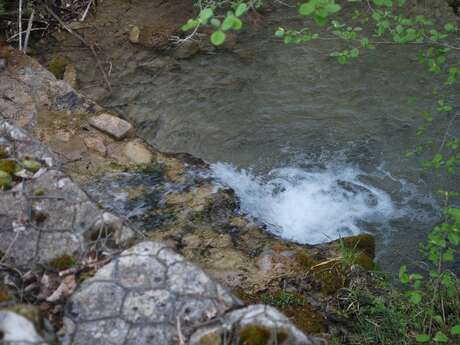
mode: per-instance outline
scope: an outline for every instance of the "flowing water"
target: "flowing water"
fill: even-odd
[[[405,153],[417,144],[416,127],[422,123],[421,111],[434,109],[437,98],[433,93],[436,83],[426,69],[417,63],[417,47],[384,46],[364,55],[348,66],[341,66],[327,55],[338,43],[334,41],[319,41],[303,45],[284,45],[273,38],[273,33],[283,17],[283,24],[299,25],[296,12],[284,10],[265,16],[262,28],[249,30],[240,36],[237,52],[220,51],[210,54],[203,53],[180,63],[180,70],[150,74],[140,69],[131,70],[118,80],[114,93],[101,103],[118,111],[136,124],[141,134],[159,149],[172,152],[189,152],[212,163],[212,172],[219,182],[234,188],[241,201],[242,211],[267,225],[267,229],[287,239],[303,243],[316,243],[364,231],[374,233],[379,239],[379,259],[384,266],[393,269],[407,256],[412,257],[426,233],[440,218],[440,208],[435,191],[439,188],[460,189],[454,177],[439,177],[422,169],[417,158],[405,158]],[[448,120],[445,115],[438,115],[436,127],[427,135],[435,137],[444,133]],[[457,105],[458,90],[446,96]],[[459,133],[458,123],[452,122],[450,134]]]

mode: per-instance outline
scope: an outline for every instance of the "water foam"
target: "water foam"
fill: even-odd
[[[359,225],[364,222],[373,224],[385,222],[397,212],[396,208],[389,195],[383,191],[364,183],[359,180],[360,170],[350,167],[330,167],[317,171],[306,171],[296,167],[275,169],[265,176],[257,176],[246,170],[239,170],[230,164],[222,163],[215,163],[211,167],[215,178],[221,183],[234,189],[241,202],[241,208],[243,212],[266,224],[268,230],[286,239],[301,243],[315,244],[336,239],[342,236],[356,234],[362,231]]]

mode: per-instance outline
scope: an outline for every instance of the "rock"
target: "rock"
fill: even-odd
[[[136,344],[178,344],[180,336],[188,337],[197,326],[222,315],[227,311],[241,305],[239,301],[211,279],[200,269],[188,262],[161,243],[148,241],[139,244],[123,252],[110,263],[100,269],[94,277],[84,282],[69,301],[64,323],[66,325],[76,325],[76,327],[65,326],[63,331],[68,339],[72,339],[71,344],[111,344],[115,343]],[[177,334],[180,327],[181,334]]]
[[[261,305],[253,305],[246,308],[237,310],[226,314],[208,326],[203,327],[197,330],[190,338],[190,345],[203,345],[212,344],[218,345],[223,344],[220,339],[236,339],[235,343],[242,344],[265,344],[314,345],[328,345],[325,339],[305,335],[294,326],[289,319],[272,307]]]
[[[174,70],[179,68],[179,65],[175,59],[171,57],[166,56],[164,57],[159,57],[147,62],[140,65],[139,68],[140,68],[147,71],[156,73],[160,70],[164,70],[169,71]]]
[[[7,67],[7,60],[3,58],[0,58],[0,72],[3,72]]]
[[[133,26],[129,33],[129,38],[130,42],[134,43],[138,43],[139,41],[140,34],[140,30],[138,26]]]
[[[133,130],[133,126],[128,122],[115,116],[111,115],[107,113],[104,113],[97,116],[93,117],[89,119],[89,123],[94,127],[114,137],[115,139],[120,140],[124,138],[130,134]]]
[[[69,84],[72,88],[76,88],[77,84],[77,73],[75,65],[71,63],[70,63],[65,66],[65,70],[63,74],[63,80]]]
[[[107,147],[106,147],[102,138],[96,137],[88,137],[83,139],[86,146],[90,149],[98,152],[105,156],[107,152]]]
[[[42,318],[38,309],[31,305],[25,305],[17,304],[7,308],[0,309],[0,343],[7,345],[18,344],[34,344],[39,345],[52,344],[56,344],[56,339],[51,327],[47,321]]]
[[[130,36],[130,41],[134,43],[139,44],[145,47],[150,48],[161,49],[166,47],[169,42],[169,38],[173,35],[176,30],[169,25],[168,26],[154,25],[151,26],[147,25],[139,27],[135,26],[131,29]]]
[[[32,322],[24,317],[13,312],[7,311],[0,311],[0,333],[2,336],[0,339],[7,344],[13,343],[45,344],[44,339],[39,335]]]
[[[200,51],[200,45],[197,41],[188,40],[179,45],[176,49],[174,53],[174,57],[177,59],[186,59],[191,57],[196,54]]]
[[[150,150],[139,140],[133,140],[127,144],[124,148],[124,153],[127,158],[132,162],[136,164],[148,164],[152,162],[153,156]]]

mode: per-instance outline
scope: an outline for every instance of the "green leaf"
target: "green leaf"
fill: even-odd
[[[282,38],[284,36],[285,32],[285,30],[284,29],[280,27],[280,28],[277,29],[274,35],[279,38]]]
[[[216,31],[211,35],[210,39],[212,43],[213,44],[217,46],[218,46],[224,43],[226,35],[225,34],[223,31]]]
[[[460,335],[460,324],[458,325],[453,326],[450,330],[451,335]]]
[[[341,10],[341,6],[337,4],[334,3],[330,3],[325,7],[326,11],[330,13],[331,14],[335,13]]]
[[[448,24],[445,24],[444,29],[448,32],[452,32],[456,31],[456,26],[455,28],[454,24],[450,23],[446,23]]]
[[[419,293],[414,291],[410,291],[412,292],[409,292],[409,298],[412,304],[418,305],[422,300],[422,295]]]
[[[205,8],[200,12],[199,17],[202,21],[207,22],[213,15],[213,10],[210,8]]]
[[[212,18],[210,22],[212,26],[213,26],[217,28],[219,28],[221,24],[221,21],[220,20],[216,18]]]
[[[235,18],[233,15],[228,15],[224,20],[222,24],[222,29],[223,31],[227,31],[231,29],[233,27]]]
[[[409,275],[407,273],[407,267],[405,265],[400,267],[399,276],[400,281],[405,284],[407,284],[410,280]]]
[[[246,11],[247,11],[248,7],[246,3],[243,3],[239,4],[235,11],[235,15],[238,17],[242,16]]]
[[[443,332],[439,331],[438,331],[433,339],[436,342],[444,343],[448,342],[449,339],[448,338]]]
[[[431,339],[431,337],[429,335],[425,334],[421,334],[416,337],[416,341],[419,343],[426,343],[430,341]]]
[[[242,22],[239,18],[235,17],[234,16],[233,24],[232,28],[235,30],[240,30],[242,26]]]
[[[299,8],[299,10],[298,10],[300,15],[304,15],[304,16],[312,14],[315,11],[316,7],[316,3],[312,1],[310,1],[310,2],[302,4]]]

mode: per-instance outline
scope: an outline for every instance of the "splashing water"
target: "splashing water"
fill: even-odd
[[[336,239],[342,236],[357,234],[362,231],[359,225],[363,222],[375,224],[386,222],[398,213],[394,204],[388,194],[359,180],[360,170],[350,167],[329,167],[325,170],[311,172],[292,167],[272,170],[266,177],[255,176],[246,170],[237,170],[234,166],[223,163],[215,163],[211,168],[217,181],[234,189],[241,201],[241,210],[266,224],[268,230],[286,239],[301,243],[315,244]]]

